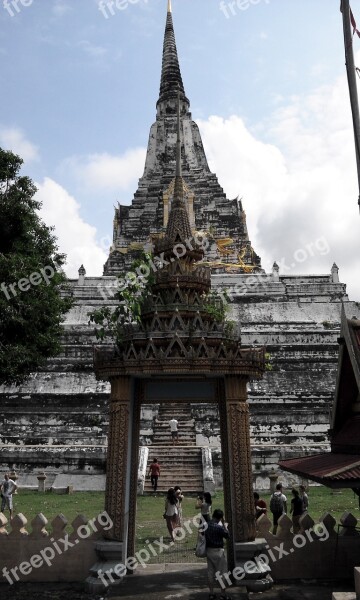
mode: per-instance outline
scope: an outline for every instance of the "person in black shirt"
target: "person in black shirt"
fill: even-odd
[[[293,499],[291,501],[291,507],[290,514],[292,514],[293,531],[294,535],[300,531],[300,526],[299,522],[300,518],[304,511],[303,501],[299,494],[299,491],[294,488],[292,490]]]
[[[209,596],[209,600],[213,600],[217,597],[214,594],[215,581],[219,582],[219,579],[216,578],[216,574],[228,573],[227,562],[224,547],[224,539],[229,539],[229,533],[225,523],[224,522],[224,515],[223,511],[219,509],[215,509],[212,518],[208,523],[208,527],[205,532],[207,555],[207,568],[210,594]],[[220,600],[230,600],[226,594],[219,596]]]

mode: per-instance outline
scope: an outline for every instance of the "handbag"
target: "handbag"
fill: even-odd
[[[195,552],[195,556],[200,557],[198,558],[203,558],[207,556],[206,545],[206,540],[205,535],[200,534],[199,532],[198,537]]]

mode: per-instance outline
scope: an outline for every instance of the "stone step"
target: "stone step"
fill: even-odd
[[[178,437],[178,441],[181,442],[181,445],[196,447],[196,437],[193,438],[189,436],[185,436],[179,435]],[[169,446],[175,446],[172,441],[172,438],[170,438],[166,436],[160,436],[160,435],[155,437],[153,441],[153,445],[162,444],[169,444]]]
[[[180,407],[176,405],[172,408],[160,406],[158,413],[158,418],[162,416],[164,417],[166,416],[170,420],[173,416],[176,420],[180,417],[191,418],[191,406],[185,407],[184,406]]]
[[[171,435],[170,429],[166,427],[164,428],[159,428],[155,427],[154,436],[165,436],[170,437]],[[189,437],[195,437],[196,435],[195,431],[190,428],[178,428],[178,433]]]
[[[191,465],[191,468],[183,468],[176,465],[169,465],[160,464],[160,476],[162,479],[169,478],[174,478],[174,474],[176,474],[176,477],[180,476],[185,478],[202,477],[202,470],[199,465]]]
[[[181,456],[180,453],[168,455],[157,452],[155,457],[160,461],[168,463],[173,463],[175,462],[183,464],[191,464],[189,463],[200,464],[201,462],[201,455],[197,455],[187,454]],[[149,464],[152,462],[153,456],[151,455],[155,454],[155,450],[151,453],[149,453]],[[189,450],[194,450],[189,445]]]
[[[170,436],[171,434],[170,428],[164,427],[166,428],[159,428],[155,426],[154,429],[154,435]],[[178,433],[181,434],[195,437],[196,434],[194,430],[190,428],[182,428],[178,427]]]
[[[168,442],[164,444],[152,444],[149,448],[149,452],[153,452],[154,449],[160,454],[168,455],[168,453],[178,456],[179,452],[194,456],[199,454],[201,454],[201,448],[196,446],[190,448],[180,443],[176,446],[169,445]]]
[[[174,482],[174,478],[184,480],[189,480],[191,481],[195,479],[203,479],[200,470],[196,469],[190,470],[186,472],[183,469],[174,471],[174,469],[165,470],[164,467],[161,471],[159,481],[163,482],[167,481]],[[146,481],[150,482],[150,478],[147,473],[146,477]]]
[[[164,464],[171,464],[171,465],[180,463],[182,469],[182,466],[191,467],[195,465],[200,465],[202,462],[201,456],[190,456],[185,458],[177,456],[165,457],[167,456],[160,456],[158,452],[156,457],[161,467]],[[149,455],[149,460],[148,465],[152,463],[153,457]]]
[[[191,474],[198,473],[202,467],[200,461],[195,462],[193,461],[186,461],[185,463],[181,461],[181,465],[179,459],[177,462],[173,461],[172,462],[164,461],[160,461],[160,458],[159,461],[161,476],[171,472],[171,475],[173,475],[173,469],[176,465],[178,472],[186,474]],[[149,467],[151,463],[149,461],[147,468],[147,473],[149,473]]]
[[[203,478],[199,472],[184,474],[180,472],[169,472],[166,476],[162,474],[158,480],[158,484],[166,487],[170,487],[178,483],[180,486],[180,480],[184,485],[193,484],[198,487],[200,483],[202,487]],[[147,477],[145,482],[145,486],[151,486],[151,482],[149,477]]]
[[[172,467],[177,466],[179,470],[185,469],[186,470],[193,469],[202,468],[202,460],[201,456],[188,458],[184,460],[179,456],[174,456],[169,458],[165,456],[155,455],[161,468]],[[149,469],[149,466],[152,462],[152,456],[149,456],[149,460],[147,466]]]
[[[176,485],[180,486],[182,490],[193,489],[199,490],[199,493],[203,488],[203,479],[201,478],[185,479],[177,478],[173,478],[166,481],[158,481],[158,489],[168,490],[170,488]],[[152,488],[150,481],[145,483],[144,487],[144,491],[150,491]]]
[[[158,416],[162,415],[166,415],[170,418],[175,417],[176,420],[180,415],[184,415],[188,417],[191,415],[191,404],[162,404],[159,408]]]
[[[170,428],[166,427],[159,427],[155,426],[154,429],[154,435],[165,435],[170,436],[171,434]],[[184,435],[194,436],[196,435],[194,429],[189,427],[179,427],[178,429],[178,433],[180,433]]]
[[[164,452],[159,449],[160,448],[152,445],[149,449],[149,454],[148,458],[150,463],[155,455],[158,459],[167,460],[171,459],[174,460],[181,460],[190,459],[200,461],[203,453],[193,446],[183,446],[173,446]]]
[[[168,415],[175,416],[183,414],[190,415],[191,413],[191,406],[190,404],[188,405],[160,405],[159,409],[158,414],[164,414]],[[173,406],[170,409],[169,406]]]
[[[181,491],[184,491],[187,497],[192,496],[196,498],[199,493],[203,488],[202,485],[198,487],[196,486],[191,486]],[[168,488],[164,488],[158,487],[155,495],[160,495],[165,497],[168,491]],[[149,496],[154,496],[154,491],[150,488],[148,489],[144,489],[144,495]]]
[[[155,423],[154,440],[161,440],[160,446],[152,445],[149,449],[149,458],[147,466],[147,472],[152,461],[152,457],[156,456],[161,468],[161,473],[158,482],[158,487],[157,491],[161,493],[166,493],[169,488],[178,485],[183,489],[194,494],[203,489],[202,456],[202,452],[201,448],[195,446],[195,433],[192,432],[188,435],[180,435],[180,444],[173,447],[169,439],[169,434],[162,435],[157,427],[160,423]],[[149,494],[153,494],[150,478],[145,479],[144,492]],[[190,446],[186,446],[186,441],[190,438],[189,442]]]
[[[193,422],[192,418],[187,414],[183,414],[185,415],[177,415],[176,418],[179,424],[189,424],[189,426],[191,426]],[[156,419],[155,420],[155,425],[158,424],[163,424],[161,425],[167,424],[168,426],[170,419],[171,421],[171,416],[162,415],[158,415]]]
[[[155,427],[158,429],[163,429],[167,428],[170,430],[169,424],[168,420],[158,420],[156,421],[155,422]],[[194,430],[194,423],[192,422],[186,421],[182,421],[178,420],[179,424],[179,427],[186,428],[192,431]]]
[[[195,423],[191,415],[191,404],[182,405],[179,407],[176,403],[160,405],[158,414],[153,426],[153,438],[152,440],[154,444],[161,444],[173,446],[171,434],[169,425],[169,421],[174,417],[179,423],[178,427],[179,431],[179,442],[183,445],[196,445]]]
[[[172,410],[176,410],[185,411],[190,409],[191,403],[189,402],[166,402],[166,404],[160,404],[159,408],[159,412],[167,412],[165,411],[171,412]]]
[[[194,481],[194,482],[185,485],[181,485],[181,489],[184,495],[195,492],[196,496],[203,490],[203,483]],[[163,492],[165,495],[171,487],[174,487],[174,481],[169,485],[161,485],[159,482],[156,492]],[[149,484],[149,486],[144,488],[144,492],[148,494],[152,494],[154,493],[152,488]]]

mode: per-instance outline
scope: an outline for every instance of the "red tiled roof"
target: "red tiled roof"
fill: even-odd
[[[327,484],[333,481],[346,481],[351,482],[360,481],[360,454],[340,454],[328,452],[326,453],[280,461],[279,465],[282,469],[313,480]]]

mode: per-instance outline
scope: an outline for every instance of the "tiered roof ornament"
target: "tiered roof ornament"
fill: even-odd
[[[140,322],[125,325],[121,342],[116,353],[111,356],[100,350],[95,356],[95,367],[98,377],[106,379],[122,374],[127,375],[181,373],[188,374],[234,374],[250,377],[261,377],[264,370],[264,349],[241,349],[240,337],[237,331],[232,331],[233,323],[226,322],[224,300],[211,294],[211,269],[200,262],[203,258],[202,239],[193,237],[185,204],[181,168],[180,91],[178,98],[177,150],[176,171],[174,194],[165,236],[157,241],[154,252],[155,256],[163,255],[163,266],[157,270],[154,281],[150,286],[150,292],[143,301]]]
[[[174,257],[174,249],[177,244],[183,244],[186,250],[192,258],[202,259],[204,255],[204,251],[198,246],[194,248],[195,242],[190,223],[189,217],[184,198],[184,191],[185,183],[182,176],[181,157],[181,141],[180,118],[180,89],[179,87],[177,101],[177,131],[176,154],[176,170],[173,196],[170,213],[164,238],[158,239],[155,246],[155,254],[159,254],[164,251],[170,252],[171,256]]]

